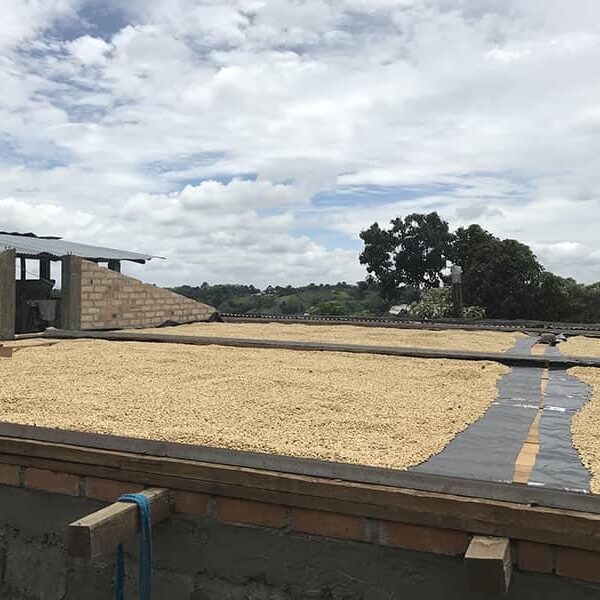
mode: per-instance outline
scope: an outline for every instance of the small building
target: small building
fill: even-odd
[[[166,322],[176,323],[208,320],[215,312],[214,308],[179,295],[172,292],[121,274],[121,261],[128,261],[143,264],[147,261],[158,257],[147,254],[72,242],[56,237],[47,237],[25,234],[0,232],[0,339],[10,339],[17,333],[41,331],[50,326],[68,329],[115,329],[159,326]],[[55,288],[57,274],[53,266],[54,262],[60,265],[60,289]]]
[[[395,305],[390,307],[388,314],[395,316],[398,316],[407,313],[411,305],[407,304],[398,304],[400,305]]]

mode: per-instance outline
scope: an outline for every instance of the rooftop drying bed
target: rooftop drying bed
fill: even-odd
[[[558,347],[563,355],[589,357],[600,357],[600,339],[581,336],[569,337],[566,342],[562,342]]]
[[[447,330],[442,331],[424,330],[412,330],[388,328],[370,328],[348,325],[311,325],[270,323],[198,323],[169,327],[139,330],[130,330],[137,332],[172,335],[227,337],[231,338],[302,341],[424,348],[487,352],[504,352],[513,347],[517,339],[526,337],[523,333],[481,331]]]
[[[591,399],[587,403],[573,418],[572,425],[573,442],[579,453],[583,463],[592,475],[590,487],[593,493],[600,494],[600,373],[600,369],[576,367],[569,369],[568,373],[589,385],[592,391]]]
[[[406,358],[335,352],[321,353],[283,350],[79,340],[40,346],[30,342],[16,343],[27,346],[0,363],[0,421],[38,426],[124,436],[403,469],[417,464],[443,449],[453,437],[479,418],[496,396],[496,382],[509,369],[496,363]]]

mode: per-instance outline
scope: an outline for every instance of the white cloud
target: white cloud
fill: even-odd
[[[67,43],[67,47],[70,53],[80,62],[85,66],[98,65],[105,63],[107,60],[107,55],[113,46],[100,38],[93,37],[89,35],[85,35]]]
[[[34,36],[50,25],[57,19],[69,13],[75,5],[75,0],[3,0],[0,4],[0,49],[10,47]]]
[[[550,268],[588,280],[600,279],[600,244],[585,226],[599,216],[597,161],[600,95],[594,77],[600,58],[600,5],[586,1],[484,0],[305,0],[171,0],[106,2],[106,10],[120,10],[116,27],[90,22],[88,0],[6,1],[0,9],[0,199],[4,225],[165,254],[170,260],[147,267],[147,275],[169,283],[204,279],[277,282],[359,278],[357,233],[376,219],[383,221],[408,211],[438,210],[456,226],[476,219],[496,233],[531,242]],[[423,186],[422,198],[384,200],[371,186]],[[349,201],[334,192],[350,184],[363,192]],[[330,194],[330,201],[314,200],[318,192]]]

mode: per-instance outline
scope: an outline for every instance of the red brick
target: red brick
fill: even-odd
[[[0,464],[0,485],[20,486],[20,473],[21,467],[16,465]]]
[[[287,510],[284,506],[244,500],[221,497],[215,498],[215,513],[217,518],[226,522],[278,528],[284,527],[286,523]]]
[[[85,483],[86,496],[92,499],[109,502],[116,502],[121,495],[128,493],[137,493],[143,490],[144,486],[140,484],[107,479],[88,477]]]
[[[297,532],[328,537],[366,541],[367,537],[366,526],[366,520],[361,517],[330,512],[302,509],[292,509],[292,529]]]
[[[565,577],[600,583],[600,553],[581,550],[570,548],[558,548],[556,559],[556,574]]]
[[[28,488],[69,495],[76,496],[79,494],[79,477],[72,474],[62,473],[33,468],[27,468],[25,472],[25,484]]]
[[[181,491],[177,491],[173,493],[174,499],[175,512],[178,513],[201,516],[207,515],[209,511],[209,496],[205,494]]]
[[[554,566],[554,551],[553,547],[546,544],[537,543],[525,541],[518,541],[517,546],[517,565],[520,570],[537,572],[542,573],[552,573]]]
[[[380,541],[382,545],[446,555],[462,555],[466,551],[469,541],[469,537],[466,533],[453,530],[401,523],[382,521],[380,525]]]

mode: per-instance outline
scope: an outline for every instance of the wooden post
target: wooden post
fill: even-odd
[[[109,269],[116,272],[121,272],[121,262],[118,260],[109,260],[108,263],[108,269]]]
[[[67,544],[69,553],[72,557],[94,560],[103,555],[114,550],[118,544],[125,542],[139,531],[139,518],[137,505],[131,503],[117,502],[71,523],[68,527],[68,535]],[[151,514],[153,524],[161,521],[169,516],[171,511],[167,490],[160,488],[150,488],[142,492],[150,501]]]
[[[512,562],[510,548],[510,542],[508,538],[474,536],[465,554],[465,559],[472,589],[479,593],[489,593],[504,594],[508,593],[512,574]]]
[[[26,260],[24,257],[20,257],[20,280],[25,280],[26,278]]]
[[[46,258],[39,259],[39,279],[47,281],[51,279],[51,264],[50,259]]]
[[[7,347],[0,344],[0,358],[11,358],[13,354],[13,347]]]

